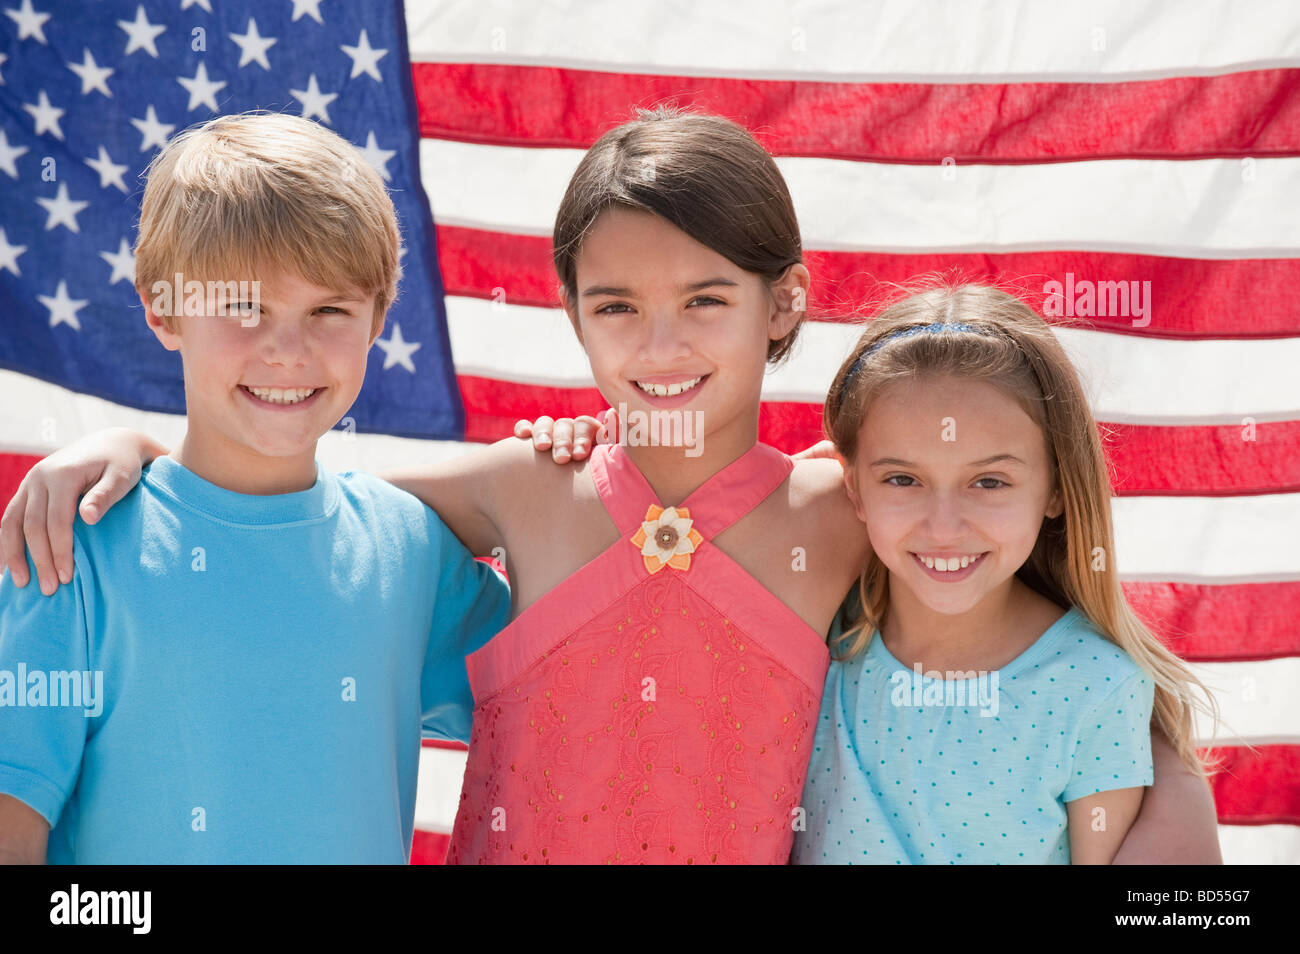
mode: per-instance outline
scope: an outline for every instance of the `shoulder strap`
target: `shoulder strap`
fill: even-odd
[[[756,443],[740,457],[714,475],[692,493],[680,506],[689,510],[693,525],[707,540],[717,535],[742,517],[779,487],[793,469],[793,459],[769,445]],[[589,465],[598,494],[607,511],[621,534],[631,533],[640,526],[650,505],[659,503],[647,481],[620,445],[597,445],[591,455]]]

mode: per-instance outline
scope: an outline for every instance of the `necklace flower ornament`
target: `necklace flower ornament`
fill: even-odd
[[[689,569],[692,554],[703,541],[702,535],[692,527],[692,521],[686,508],[664,508],[651,504],[642,524],[630,542],[640,550],[647,569],[652,575],[667,566],[684,571]]]

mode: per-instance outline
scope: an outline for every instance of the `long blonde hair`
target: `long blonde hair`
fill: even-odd
[[[1154,720],[1184,763],[1202,777],[1207,767],[1197,753],[1193,738],[1195,709],[1207,712],[1217,729],[1218,713],[1212,696],[1175,654],[1165,647],[1133,611],[1124,594],[1114,564],[1110,479],[1097,427],[1076,372],[1046,321],[1021,300],[995,287],[967,284],[927,289],[888,306],[868,326],[837,373],[824,406],[824,429],[846,461],[856,460],[859,432],[872,400],[892,383],[922,374],[943,374],[976,379],[995,385],[1018,402],[1046,436],[1052,472],[1065,509],[1060,516],[1045,519],[1029,559],[1016,574],[1024,584],[1063,607],[1076,606],[1104,636],[1125,651],[1155,682]],[[888,570],[873,551],[859,579],[858,594],[862,617],[838,639],[839,658],[849,658],[865,649],[888,609]],[[929,326],[934,333],[898,333]]]

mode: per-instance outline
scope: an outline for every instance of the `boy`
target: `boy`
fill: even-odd
[[[178,450],[153,462],[133,492],[93,527],[77,521],[73,583],[49,597],[0,578],[0,860],[78,863],[406,862],[411,848],[420,734],[467,740],[472,703],[463,660],[509,620],[509,589],[418,500],[366,474],[327,474],[315,461],[316,441],[350,408],[363,382],[368,350],[380,333],[400,275],[397,219],[382,182],[351,145],[314,123],[284,114],[221,117],[172,139],[151,166],[138,231],[136,284],[153,333],[184,362],[188,430]]]

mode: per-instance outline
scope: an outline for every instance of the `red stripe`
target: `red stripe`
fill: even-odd
[[[1147,426],[1107,424],[1100,426],[1111,466],[1112,480],[1118,496],[1158,495],[1235,496],[1300,491],[1300,420],[1267,423],[1214,426]]]
[[[804,256],[813,277],[812,300],[814,312],[837,318],[868,314],[892,285],[910,282],[921,276],[940,275],[946,279],[999,284],[1043,312],[1046,281],[1073,282],[1072,303],[1080,302],[1079,282],[1150,282],[1148,325],[1136,327],[1137,316],[1047,316],[1055,324],[1091,327],[1114,332],[1166,338],[1266,338],[1300,335],[1300,310],[1293,306],[1292,291],[1300,285],[1300,258],[1213,260],[1097,252],[1058,251],[996,254],[904,254],[810,251]],[[501,287],[508,303],[553,308],[559,306],[549,238],[441,225],[437,230],[440,262],[446,290],[449,295],[494,298]]]
[[[447,740],[425,738],[421,740],[422,747],[434,748],[451,751],[468,752],[468,747],[464,744],[459,742]]]
[[[1211,756],[1222,759],[1223,769],[1211,779],[1220,822],[1228,824],[1259,825],[1270,824],[1300,824],[1300,744],[1257,745],[1254,752],[1243,746],[1229,746],[1210,750]]]
[[[25,474],[40,458],[35,456],[0,453],[0,513],[12,497]]]
[[[1214,585],[1164,582],[1124,582],[1123,589],[1134,609],[1172,651],[1193,662],[1226,662],[1264,660],[1300,655],[1300,581],[1260,583],[1241,583]]]
[[[415,829],[410,864],[415,865],[440,865],[444,863],[450,840],[450,835],[446,833],[429,832]]]
[[[1024,83],[868,83],[659,76],[550,67],[479,64],[415,63],[412,70],[422,136],[494,144],[587,149],[603,132],[631,118],[633,108],[671,101],[727,116],[747,126],[773,154],[888,162],[939,163],[947,156],[964,163],[1036,163],[1085,159],[1281,156],[1300,154],[1300,69],[1257,70],[1210,77],[1188,77],[1109,83],[1040,82]]]
[[[1101,426],[1119,496],[1166,495],[1221,496],[1300,491],[1300,421],[1250,425],[1164,427],[1108,424]],[[531,385],[469,375],[458,376],[466,414],[467,440],[491,442],[511,435],[516,420],[547,415],[555,417],[597,413],[608,406],[596,388],[568,388]],[[760,439],[792,455],[822,440],[821,406],[812,403],[764,401],[760,411]],[[1253,440],[1243,439],[1253,428]],[[834,368],[827,368],[827,384]]]

